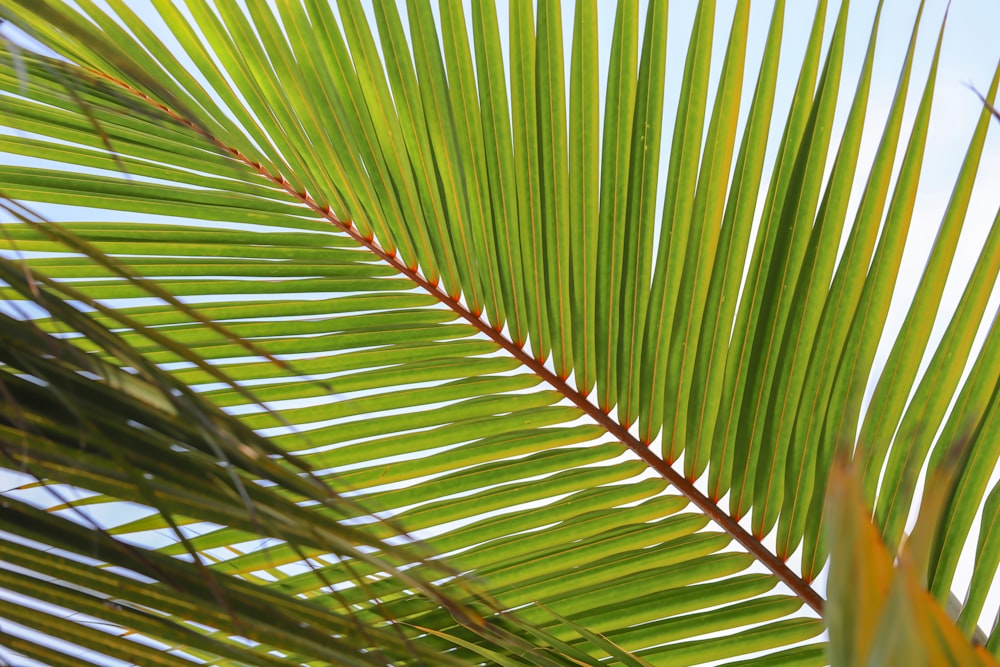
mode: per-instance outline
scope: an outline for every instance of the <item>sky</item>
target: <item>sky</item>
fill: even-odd
[[[949,11],[920,188],[897,289],[884,340],[889,342],[906,314],[906,305],[916,287],[949,198],[967,146],[982,107],[971,86],[985,93],[1000,56],[996,27],[1000,25],[1000,0],[953,0]],[[915,0],[888,0],[885,7],[879,36],[868,117],[850,215],[856,207],[858,195],[878,144],[878,137],[894,95],[899,71],[919,3]],[[1000,204],[1000,128],[994,127],[988,136],[963,235],[930,345],[941,336]],[[689,0],[671,2],[667,58],[668,81],[661,169],[665,177],[673,117],[695,4]],[[779,85],[775,101],[775,117],[783,117],[793,92],[799,55],[804,51],[814,10],[813,2],[788,1]],[[929,0],[924,11],[904,127],[903,147],[930,63],[932,51],[947,3],[943,0]],[[853,95],[876,5],[875,0],[855,0],[850,15],[842,94]],[[746,80],[752,82],[757,71],[773,3],[755,1],[751,13]],[[716,21],[717,50],[713,55],[713,73],[717,78],[736,0],[719,0]],[[598,0],[601,17],[601,87],[610,50],[610,28],[613,24],[615,2]],[[125,0],[126,4],[155,24],[156,19],[149,0]],[[571,2],[564,1],[566,45],[568,51],[572,29]],[[990,600],[982,621],[988,628],[1000,604],[1000,599]],[[842,104],[834,129],[834,141],[838,141],[848,107]],[[995,314],[1000,306],[1000,287],[995,287],[987,313]],[[63,207],[37,207],[55,220],[68,211]],[[827,35],[832,28],[837,7],[836,2],[828,13]],[[878,357],[882,364],[889,350],[883,344]],[[777,146],[769,146],[769,165]],[[745,105],[740,120],[741,126],[746,113]],[[501,7],[501,31],[505,13]],[[979,339],[985,335],[986,320]]]

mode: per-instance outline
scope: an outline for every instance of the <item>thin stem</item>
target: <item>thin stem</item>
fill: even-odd
[[[797,574],[782,560],[686,478],[632,435],[627,429],[513,342],[415,270],[411,269],[394,254],[388,253],[372,239],[365,238],[351,223],[339,219],[329,207],[321,207],[308,193],[297,191],[284,176],[274,175],[259,163],[252,161],[239,150],[226,145],[197,124],[125,83],[102,72],[90,71],[122,87],[208,139],[224,151],[288,193],[422,288],[505,350],[568,399],[664,478],[765,566],[818,614],[823,615],[824,600],[807,581]]]

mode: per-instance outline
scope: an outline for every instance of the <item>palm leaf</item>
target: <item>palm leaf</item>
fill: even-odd
[[[831,636],[830,654],[832,665],[873,665],[896,664],[931,665],[997,665],[996,661],[982,645],[973,647],[924,587],[933,534],[938,531],[947,496],[953,489],[953,469],[948,465],[932,474],[930,489],[923,500],[913,534],[899,558],[899,565],[894,567],[892,557],[869,520],[856,474],[840,460],[830,482],[829,509],[831,520],[833,560],[829,617]]]
[[[859,164],[883,16],[879,7],[856,89],[845,95],[849,6],[818,4],[787,118],[774,104],[783,56],[785,3],[775,5],[760,66],[747,67],[750,2],[738,2],[722,49],[715,2],[698,2],[683,63],[667,60],[668,4],[622,1],[603,31],[596,3],[511,3],[506,25],[491,2],[431,3],[218,2],[157,0],[142,14],[125,2],[13,0],[0,15],[60,56],[6,46],[0,63],[0,149],[31,163],[0,168],[0,187],[13,215],[3,224],[5,299],[22,314],[3,319],[3,446],[12,487],[4,493],[4,587],[20,595],[2,611],[18,625],[4,634],[14,651],[50,664],[79,664],[72,645],[140,664],[303,664],[683,664],[744,659],[740,664],[824,664],[822,591],[810,585],[826,564],[826,477],[837,450],[857,453],[867,508],[891,551],[901,543],[921,467],[958,466],[936,536],[926,541],[927,585],[940,602],[957,590],[956,564],[964,549],[975,550],[974,590],[957,616],[962,634],[972,637],[998,562],[995,485],[998,364],[995,322],[980,349],[973,345],[1000,269],[996,221],[940,344],[931,344],[931,327],[968,213],[1000,76],[998,69],[916,294],[881,375],[871,379],[911,222],[929,126],[943,27],[902,159],[897,165],[920,19],[919,14],[872,168]],[[19,202],[78,206],[54,224],[35,219]],[[598,42],[610,37],[603,119],[599,112]],[[847,220],[855,173],[865,180],[856,217]],[[668,76],[681,82],[677,109],[664,109]],[[673,120],[669,159],[661,170],[663,120]],[[80,612],[61,633],[53,608]]]

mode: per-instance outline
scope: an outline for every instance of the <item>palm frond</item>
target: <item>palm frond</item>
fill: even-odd
[[[823,664],[823,598],[810,584],[827,563],[825,491],[836,451],[851,451],[859,462],[864,498],[888,547],[895,552],[919,495],[918,472],[951,464],[951,443],[964,443],[937,536],[927,546],[928,587],[943,602],[956,587],[956,565],[983,513],[971,594],[958,617],[962,633],[973,635],[1000,556],[994,536],[998,346],[995,322],[981,347],[974,346],[1000,267],[996,220],[942,341],[933,347],[931,328],[968,214],[1000,76],[998,68],[925,270],[881,374],[872,378],[914,213],[945,26],[900,160],[921,7],[871,169],[860,161],[884,16],[878,6],[856,90],[845,95],[850,7],[818,2],[787,116],[774,104],[784,43],[784,2],[775,3],[759,67],[747,67],[750,2],[738,1],[722,50],[714,1],[698,2],[683,64],[667,61],[667,2],[623,0],[604,31],[594,0],[580,0],[571,18],[558,3],[511,2],[505,24],[493,3],[374,3],[282,0],[276,4],[154,0],[147,16],[125,2],[13,0],[0,15],[59,54],[58,58],[6,47],[0,61],[0,149],[31,164],[0,167],[0,195],[8,200],[85,207],[51,227],[22,215],[0,225],[5,251],[3,297],[27,314],[4,319],[4,385],[12,397],[3,428],[8,470],[26,469],[62,495],[54,500],[33,483],[5,492],[12,528],[2,547],[32,574],[17,593],[89,614],[111,595],[129,608],[109,621],[169,646],[167,652],[75,622],[71,642],[133,661],[266,660],[283,664],[402,664],[443,661],[559,665],[595,661],[688,664],[750,656],[742,664]],[[110,565],[153,578],[157,592],[211,582],[183,606],[156,603]],[[27,632],[10,633],[20,651],[60,665],[77,659]],[[52,636],[56,622],[46,609],[16,604],[19,624]],[[603,119],[599,113],[598,41],[611,37]],[[57,582],[42,578],[43,550],[64,548]],[[665,109],[666,78],[681,81],[678,108]],[[664,120],[673,117],[670,158],[660,165]],[[126,500],[150,509],[111,519]],[[324,635],[346,639],[314,653]]]

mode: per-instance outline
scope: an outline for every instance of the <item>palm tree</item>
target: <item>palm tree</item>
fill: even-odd
[[[759,68],[746,67],[750,2],[738,1],[724,46],[716,42],[715,2],[699,2],[684,63],[668,162],[662,168],[667,2],[622,0],[615,11],[606,87],[600,88],[597,0],[576,2],[570,33],[558,2],[511,2],[506,29],[492,2],[361,2],[152,0],[155,16],[124,0],[7,0],[0,16],[52,51],[4,45],[0,73],[0,151],[31,158],[31,166],[0,167],[5,204],[0,437],[8,484],[0,508],[0,606],[0,644],[41,664],[264,665],[653,664],[815,665],[905,655],[923,642],[960,665],[974,638],[996,655],[1000,636],[977,627],[1000,557],[996,485],[1000,334],[993,322],[981,347],[973,344],[1000,269],[1000,225],[995,222],[940,344],[929,344],[991,120],[988,105],[976,127],[925,269],[884,368],[870,385],[917,193],[941,40],[899,163],[917,24],[872,166],[856,178],[876,51],[880,3],[857,87],[847,100],[840,91],[848,26],[846,1],[826,36],[827,2],[819,1],[787,118],[774,107],[786,4],[776,1]],[[968,594],[944,611],[965,548],[976,550]],[[923,497],[927,510],[904,551],[908,514]],[[828,559],[827,534],[835,550],[826,602],[817,580]],[[901,573],[890,591],[876,585],[900,553]],[[828,471],[851,457],[855,476],[837,476],[828,495]],[[55,220],[35,203],[85,207]],[[832,120],[842,108],[848,119],[839,138]],[[722,66],[717,86],[710,85],[713,53]],[[984,98],[995,100],[1000,67]],[[900,633],[882,624],[909,619]]]

